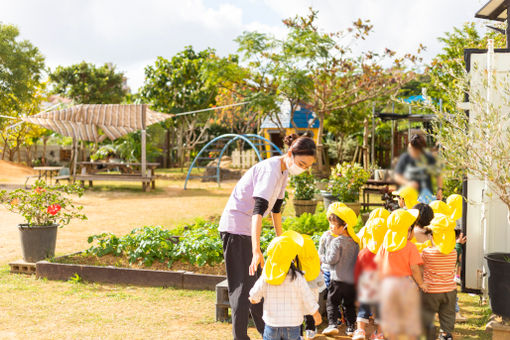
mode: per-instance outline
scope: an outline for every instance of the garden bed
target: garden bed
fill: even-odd
[[[130,264],[126,258],[121,256],[106,255],[101,257],[84,253],[78,253],[56,258],[51,261],[39,261],[36,265],[36,277],[54,280],[68,280],[78,275],[81,280],[92,282],[162,287],[172,287],[182,289],[199,289],[214,290],[217,283],[221,282],[226,278],[224,274],[224,265],[220,264],[213,266],[206,265],[201,267],[178,261],[174,262],[170,268],[166,263],[155,262],[149,267],[134,263]]]

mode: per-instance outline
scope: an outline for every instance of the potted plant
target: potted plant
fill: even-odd
[[[350,164],[352,163],[343,162],[336,165],[331,174],[327,192],[322,192],[325,208],[326,210],[331,202],[339,201],[345,204],[354,210],[357,215],[359,215],[361,209],[361,205],[359,202],[360,191],[362,187],[366,182],[370,176],[369,172],[365,170],[357,163]]]
[[[78,196],[82,196],[84,190],[77,185],[64,185],[48,186],[43,180],[38,180],[32,189],[18,189],[8,192],[6,190],[0,191],[0,203],[6,206],[8,210],[19,214],[24,217],[25,223],[18,225],[21,243],[23,258],[26,262],[36,262],[54,256],[56,243],[57,229],[66,225],[74,218],[85,220],[86,216],[80,212],[84,206],[78,206],[73,203],[69,196],[71,194],[78,194]]]
[[[315,195],[317,191],[315,184],[315,177],[309,172],[307,171],[297,176],[293,176],[291,179],[291,186],[294,187],[294,195],[293,202],[296,216],[299,216],[306,212],[311,214],[315,213],[317,202]]]

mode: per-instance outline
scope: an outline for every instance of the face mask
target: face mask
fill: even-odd
[[[297,165],[294,161],[294,157],[292,155],[292,159],[291,162],[292,162],[290,166],[288,164],[288,170],[291,175],[295,176],[299,175],[305,171],[306,170],[302,168]]]

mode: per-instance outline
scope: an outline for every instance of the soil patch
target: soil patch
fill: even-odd
[[[175,262],[169,267],[167,262],[162,263],[156,260],[151,266],[146,266],[142,263],[137,262],[135,263],[129,263],[127,257],[123,256],[115,256],[110,254],[100,257],[83,253],[84,254],[77,254],[58,258],[53,262],[68,264],[75,264],[101,266],[111,266],[124,268],[157,270],[172,271],[177,271],[182,270],[201,274],[220,275],[226,275],[225,266],[223,263],[212,266],[208,265],[201,266],[193,265],[189,263],[181,262]]]

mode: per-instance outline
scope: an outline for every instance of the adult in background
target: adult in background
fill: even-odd
[[[434,199],[432,183],[432,176],[437,174],[437,189],[436,196],[438,200],[442,200],[442,178],[440,174],[437,170],[436,161],[435,157],[426,151],[426,140],[422,135],[414,134],[410,140],[407,151],[401,155],[396,165],[394,172],[395,181],[401,186],[410,185],[417,189],[420,194],[419,201],[427,204]]]
[[[260,238],[263,218],[271,212],[274,227],[277,236],[281,235],[282,231],[281,207],[283,202],[288,179],[288,175],[298,175],[310,168],[315,160],[316,146],[313,139],[293,134],[285,137],[284,142],[289,148],[285,155],[272,157],[256,164],[246,172],[236,185],[222,214],[219,225],[219,229],[223,244],[223,250],[228,284],[229,300],[232,311],[232,318],[233,336],[235,340],[250,340],[247,334],[248,320],[250,311],[258,332],[263,335],[265,325],[262,319],[263,309],[263,303],[251,304],[248,299],[250,290],[261,274],[261,269],[265,263],[260,246]]]

